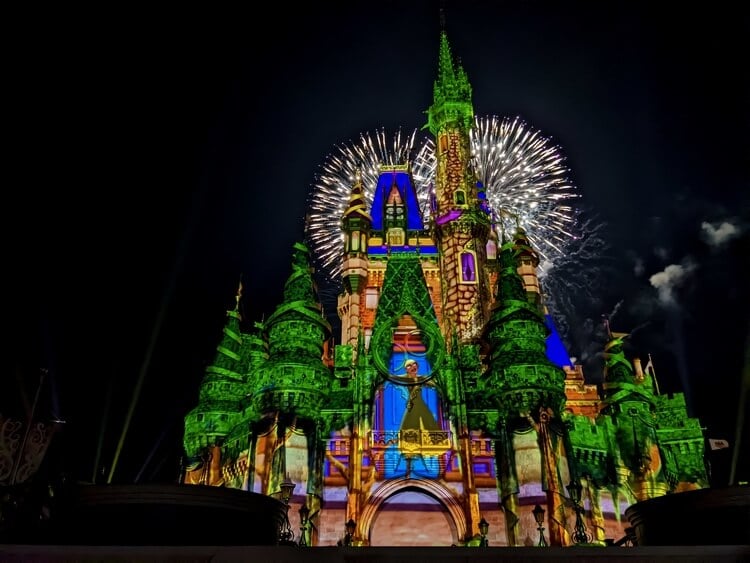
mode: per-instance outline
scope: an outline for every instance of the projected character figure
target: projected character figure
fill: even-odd
[[[440,462],[438,458],[450,448],[449,437],[442,429],[439,422],[437,393],[431,382],[431,375],[419,375],[420,363],[408,357],[396,370],[403,368],[405,373],[401,375],[391,375],[384,389],[386,419],[384,430],[397,430],[397,436],[385,451],[385,477],[437,478],[440,473]],[[399,417],[390,418],[388,412]]]
[[[418,383],[422,378],[418,374],[418,365],[416,361],[412,359],[407,359],[405,363],[406,373],[403,379],[409,384],[408,389],[408,396],[404,415],[400,427],[401,430],[439,430],[440,428],[434,415],[424,400],[422,392],[422,385]]]

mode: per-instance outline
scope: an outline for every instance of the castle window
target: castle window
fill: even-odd
[[[365,348],[369,350],[369,346],[372,335],[372,328],[366,328],[364,331],[365,344]]]
[[[405,237],[404,230],[400,228],[394,228],[388,230],[388,244],[391,246],[403,246]]]
[[[447,152],[449,147],[449,141],[447,135],[441,135],[439,138],[439,144],[440,152],[443,153]]]
[[[477,275],[476,270],[476,258],[474,252],[465,250],[461,253],[460,260],[460,277],[461,283],[476,283],[476,279]]]
[[[202,422],[204,418],[204,415],[202,414],[198,414],[196,418],[197,422]]]
[[[497,259],[497,244],[494,239],[489,239],[486,244],[486,254],[488,260],[493,260]]]
[[[378,288],[374,287],[367,287],[365,294],[365,307],[368,309],[376,309],[378,304],[378,298],[379,294],[378,292]]]
[[[458,205],[466,205],[466,196],[464,191],[462,190],[457,190],[454,194],[454,202]]]
[[[360,233],[359,231],[353,231],[351,234],[351,251],[359,251]]]

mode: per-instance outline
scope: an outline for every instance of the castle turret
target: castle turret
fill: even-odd
[[[197,480],[205,484],[213,484],[207,468],[218,463],[219,448],[235,423],[240,403],[244,395],[244,382],[241,358],[242,338],[240,327],[239,303],[242,295],[242,284],[239,285],[235,308],[226,312],[227,319],[222,338],[213,361],[207,368],[200,388],[198,405],[185,416],[184,448],[188,459],[185,466],[201,473]]]
[[[339,315],[342,319],[342,331],[341,344],[354,346],[357,342],[359,332],[361,328],[360,316],[363,305],[363,295],[367,280],[369,266],[367,247],[371,232],[372,218],[367,211],[367,205],[364,194],[361,172],[358,169],[352,189],[348,206],[344,213],[342,221],[344,236],[344,259],[342,271],[342,278],[345,292],[340,296],[338,305]]]
[[[490,229],[490,222],[486,207],[486,200],[479,198],[476,178],[471,166],[470,132],[474,121],[471,86],[461,65],[454,62],[446,34],[441,32],[438,78],[435,82],[433,103],[427,111],[428,121],[427,126],[436,139],[436,166],[434,228],[441,255],[441,272],[445,285],[443,289],[443,313],[442,326],[444,333],[448,334],[455,330],[462,341],[469,342],[478,338],[489,312],[490,296],[487,274],[485,270],[487,241]]]
[[[507,533],[510,545],[516,545],[527,531],[513,515],[518,515],[521,498],[530,496],[536,486],[546,492],[550,540],[553,545],[564,545],[567,541],[565,529],[564,490],[570,475],[564,475],[560,468],[562,459],[566,457],[566,429],[560,418],[565,401],[564,384],[564,372],[550,361],[546,354],[546,339],[548,332],[543,316],[538,307],[527,299],[527,293],[518,271],[518,248],[511,242],[507,242],[501,247],[499,276],[496,299],[486,335],[489,346],[489,366],[485,390],[493,399],[500,416],[496,445],[500,499],[505,511],[511,517],[506,517]],[[512,460],[519,456],[538,460],[538,473],[519,475]],[[536,437],[533,442],[514,438],[520,428],[534,429]]]
[[[643,500],[664,494],[669,490],[663,470],[663,464],[657,438],[657,421],[655,415],[656,403],[651,382],[643,377],[636,377],[632,364],[625,356],[623,346],[626,333],[611,333],[611,339],[605,346],[605,361],[603,391],[604,397],[602,403],[601,414],[610,416],[614,429],[614,462],[619,487],[632,491],[637,500]]]
[[[285,285],[283,301],[265,323],[269,346],[269,358],[263,374],[252,394],[257,412],[266,414],[278,411],[311,418],[315,418],[324,402],[326,390],[329,386],[331,374],[322,359],[324,342],[329,338],[331,329],[327,320],[323,317],[321,305],[318,301],[306,245],[296,243],[294,249],[292,272]]]
[[[514,239],[515,247],[517,251],[518,270],[523,282],[526,293],[527,300],[538,308],[542,309],[542,298],[537,271],[539,263],[539,257],[536,251],[533,249],[523,228],[519,226],[516,231]]]

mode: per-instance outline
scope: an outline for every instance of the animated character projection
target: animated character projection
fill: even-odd
[[[441,459],[450,448],[449,434],[442,419],[439,395],[432,381],[433,374],[429,362],[421,350],[421,343],[413,346],[396,344],[390,360],[389,375],[376,396],[374,449],[383,448],[384,478],[408,477],[413,478],[438,478],[445,469],[445,460]]]

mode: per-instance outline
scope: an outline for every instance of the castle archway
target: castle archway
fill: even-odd
[[[395,479],[387,481],[371,494],[362,512],[359,529],[372,546],[449,546],[463,540],[466,534],[467,523],[463,509],[451,490],[438,482],[409,479]]]

